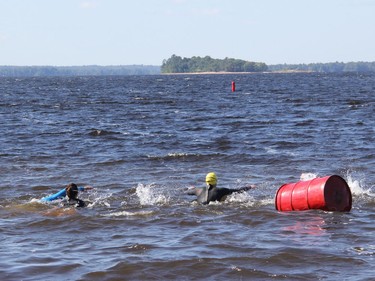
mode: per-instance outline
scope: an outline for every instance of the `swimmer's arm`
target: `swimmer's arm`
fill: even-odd
[[[66,192],[65,188],[56,193],[50,196],[45,197],[40,200],[42,201],[55,201],[53,200],[64,198],[66,196]]]
[[[84,191],[91,190],[94,188],[91,186],[86,186],[82,187],[78,187],[79,192],[80,191]]]
[[[255,188],[255,185],[251,185],[242,187],[241,188],[236,190],[237,192],[246,191],[250,190],[251,189]]]
[[[255,188],[255,186],[253,185],[248,185],[250,186],[245,186],[238,189],[233,189],[223,188],[223,190],[225,190],[226,195],[233,194],[231,193],[236,193],[250,190],[251,189]]]
[[[66,190],[65,188],[52,195],[42,198],[41,201],[53,201],[59,199],[65,198],[66,194]],[[82,187],[78,187],[79,192],[80,191],[84,191],[93,189],[93,187],[91,186],[86,186]]]
[[[199,195],[202,191],[204,189],[200,188],[197,188],[193,186],[194,187],[189,187],[187,190],[186,194],[189,195],[194,195],[199,196]]]

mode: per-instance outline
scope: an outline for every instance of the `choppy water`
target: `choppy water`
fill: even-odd
[[[48,78],[0,78],[0,119],[2,124],[0,138],[0,217],[0,280],[6,280],[373,280],[375,273],[374,209],[375,205],[374,145],[375,74],[255,74],[251,75],[195,75]],[[315,210],[300,212],[277,212],[274,206],[275,191],[284,183],[299,181],[301,176],[323,176],[338,174],[348,182],[353,195],[353,207],[350,213],[338,213]],[[219,186],[234,188],[256,183],[257,189],[231,196],[224,202],[202,206],[192,203],[193,197],[184,194],[187,187],[204,185],[205,173],[215,171],[219,178]],[[70,182],[96,187],[93,191],[82,193],[81,198],[90,202],[89,207],[75,212],[60,207],[59,202],[42,203],[37,199],[56,192]],[[236,80],[237,93],[230,93],[231,80]]]

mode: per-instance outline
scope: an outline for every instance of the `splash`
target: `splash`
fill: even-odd
[[[83,200],[87,202],[88,203],[87,207],[90,208],[92,208],[96,206],[100,206],[109,207],[111,206],[109,201],[112,197],[113,194],[107,190],[103,190],[97,191],[99,190],[95,189],[88,194],[87,195],[83,193]]]
[[[168,153],[168,157],[177,157],[175,158],[189,156],[189,154],[185,153]]]
[[[250,207],[254,206],[255,202],[256,202],[253,196],[246,192],[241,192],[239,193],[234,193],[227,197],[226,201],[230,203],[239,203],[244,206]]]
[[[126,216],[124,217],[141,216],[148,216],[153,214],[155,212],[151,211],[143,211],[135,212],[123,211],[119,211],[117,212],[113,212],[108,214],[104,214],[101,216],[108,217],[121,217]]]
[[[163,194],[162,195],[162,190],[158,190],[154,184],[147,185],[139,184],[138,185],[136,189],[136,193],[140,201],[141,206],[142,205],[153,205],[164,204],[168,203],[169,199],[168,197]]]
[[[277,150],[275,148],[271,147],[265,147],[265,149],[267,153],[267,154],[271,154],[272,155],[277,154]]]
[[[275,199],[273,198],[263,198],[265,199],[260,199],[257,201],[257,205],[262,206],[274,205],[275,203]]]
[[[306,173],[302,173],[300,177],[301,182],[302,181],[306,181],[311,180],[315,178],[317,178],[317,174],[311,173],[312,172],[308,172]]]
[[[346,180],[350,188],[353,195],[357,196],[366,195],[371,197],[375,197],[375,192],[374,194],[371,190],[371,188],[365,188],[364,178],[359,180],[355,179],[354,178],[350,172],[348,171],[346,176]]]

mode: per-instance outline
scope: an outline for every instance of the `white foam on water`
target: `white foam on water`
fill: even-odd
[[[139,216],[146,216],[151,215],[155,212],[151,211],[143,211],[135,212],[123,211],[119,211],[117,212],[113,212],[108,214],[104,214],[101,216],[108,217],[121,217],[126,216],[124,217]]]
[[[111,206],[109,201],[112,197],[113,193],[108,190],[97,189],[93,189],[86,193],[80,193],[82,194],[82,198],[81,199],[85,201],[87,203],[87,207],[89,208],[93,208],[95,206],[102,206],[109,207]]]
[[[318,177],[317,174],[309,172],[305,172],[307,173],[302,173],[300,177],[301,182],[302,181],[306,181],[311,180]]]
[[[358,196],[365,195],[373,197],[375,197],[375,194],[370,187],[367,188],[365,183],[364,182],[364,178],[360,179],[355,179],[353,175],[348,171],[346,176],[346,180],[350,188],[353,195]]]
[[[247,192],[240,192],[238,193],[234,193],[228,196],[225,201],[231,203],[239,203],[242,205],[248,206],[250,207],[254,206],[255,202],[256,202],[253,196],[251,195]]]
[[[267,154],[271,154],[272,155],[277,154],[277,150],[275,148],[271,147],[265,147],[265,149],[267,153]]]
[[[136,189],[136,193],[139,199],[141,205],[154,205],[167,204],[169,201],[169,197],[163,194],[161,189],[157,189],[157,187],[153,184],[143,185],[145,184],[138,184],[137,188]]]
[[[275,204],[275,199],[273,198],[265,198],[267,199],[263,199],[257,200],[258,205],[262,206],[273,205]]]

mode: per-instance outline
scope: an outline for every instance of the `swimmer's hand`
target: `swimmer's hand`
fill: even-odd
[[[254,185],[248,185],[250,186],[246,186],[241,189],[245,191],[252,189],[257,187]]]
[[[91,186],[84,186],[84,191],[95,189]]]
[[[197,194],[197,190],[196,187],[192,186],[190,187],[189,187],[185,189],[186,194],[191,195],[195,195]]]

